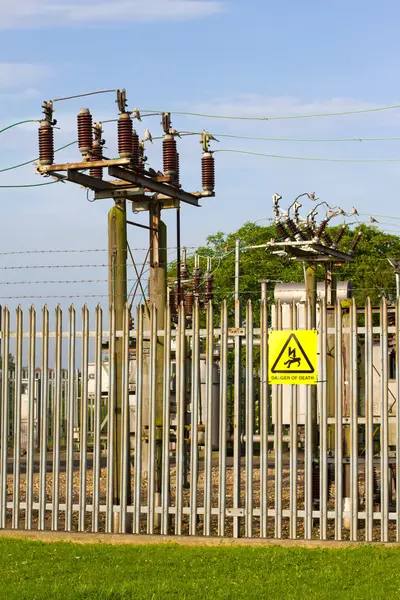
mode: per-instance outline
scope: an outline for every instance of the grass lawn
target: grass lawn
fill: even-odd
[[[218,599],[265,598],[269,599],[304,598],[332,599],[337,598],[359,599],[400,598],[400,548],[364,547],[341,549],[315,549],[268,547],[209,548],[174,546],[131,546],[81,545],[69,543],[45,543],[16,540],[0,539],[0,598],[6,600],[107,599]]]

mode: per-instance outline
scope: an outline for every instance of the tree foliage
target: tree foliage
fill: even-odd
[[[258,316],[258,301],[260,297],[260,280],[268,280],[269,297],[272,301],[275,282],[295,282],[304,283],[303,264],[274,254],[270,249],[245,249],[251,246],[255,246],[267,243],[276,237],[275,226],[263,226],[252,223],[246,223],[235,232],[227,234],[220,232],[208,237],[206,245],[197,251],[203,257],[211,256],[215,280],[215,300],[217,307],[225,297],[232,315],[234,305],[235,271],[235,251],[236,239],[241,239],[240,292],[243,304],[250,299],[254,301],[255,318]],[[383,232],[377,227],[361,226],[362,236],[355,253],[353,262],[335,266],[335,271],[338,281],[352,280],[354,295],[358,304],[363,304],[369,295],[373,304],[377,304],[381,296],[385,295],[392,302],[395,298],[395,274],[387,259],[400,257],[400,237]],[[340,244],[340,249],[349,250],[355,235],[355,229],[348,227]],[[324,268],[320,267],[318,273],[318,281],[324,281]],[[329,229],[330,234],[334,239],[337,234],[339,227]],[[205,269],[205,259],[200,259],[203,273]],[[189,269],[193,269],[193,257],[189,261]]]

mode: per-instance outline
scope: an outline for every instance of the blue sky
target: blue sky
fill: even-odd
[[[0,0],[0,128],[20,119],[39,118],[43,99],[106,88],[126,87],[130,108],[173,110],[249,116],[275,116],[353,110],[400,103],[398,27],[400,7],[396,1],[319,2],[212,0],[115,0],[111,2],[88,0],[19,0],[13,3]],[[354,205],[360,213],[398,216],[399,163],[331,163],[276,159],[217,153],[216,198],[202,201],[202,209],[183,207],[183,243],[191,247],[203,243],[209,234],[234,231],[245,221],[271,216],[271,196],[278,191],[289,204],[298,193],[315,191],[323,200],[348,210]],[[106,248],[109,201],[87,203],[85,191],[75,185],[58,185],[26,190],[0,190],[2,212],[0,252],[31,250]],[[283,138],[322,139],[400,136],[400,109],[373,113],[325,118],[249,122],[174,116],[172,125],[179,130],[198,131],[205,128],[215,133]],[[321,158],[400,158],[400,141],[330,143],[232,140],[225,138],[215,148],[242,149],[286,156]],[[117,114],[112,94],[57,105],[56,146],[75,140],[75,115],[83,105],[90,107],[96,119],[112,118]],[[29,124],[0,135],[0,164],[5,167],[37,157],[37,124]],[[0,285],[0,296],[10,296],[107,294],[106,283],[90,284]],[[2,281],[106,279],[105,268],[1,271]],[[101,264],[107,261],[105,253],[68,255],[0,256],[0,266],[63,264]],[[201,150],[196,136],[180,142],[182,181],[187,190],[199,189]],[[0,186],[41,182],[31,166],[1,174]],[[142,248],[147,244],[146,233],[130,229],[130,246]],[[106,128],[107,154],[116,154],[114,125]],[[153,168],[161,168],[159,149],[156,144],[148,151]],[[148,125],[154,137],[161,132],[158,117],[140,126],[139,133]],[[381,219],[386,230],[399,231],[395,219]],[[171,225],[169,243],[175,244],[172,210],[165,219]],[[58,155],[66,160],[78,158],[76,148]]]

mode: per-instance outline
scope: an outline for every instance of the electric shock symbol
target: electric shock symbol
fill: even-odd
[[[301,362],[301,358],[296,356],[296,348],[290,348],[289,346],[288,351],[289,359],[283,364],[289,368],[291,368],[292,365],[297,364],[300,368]]]

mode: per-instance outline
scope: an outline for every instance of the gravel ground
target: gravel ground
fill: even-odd
[[[290,488],[289,469],[284,467],[282,474],[282,509],[290,509]],[[226,504],[228,509],[233,507],[233,468],[229,465],[226,469]],[[253,469],[253,498],[254,508],[260,508],[260,470],[257,464]],[[273,510],[275,501],[275,468],[268,468],[268,507]],[[212,470],[212,507],[218,507],[218,493],[219,469],[214,460]],[[304,472],[299,467],[297,479],[297,498],[299,511],[304,508]],[[202,463],[200,463],[197,492],[198,507],[204,507],[204,472]],[[93,471],[91,463],[87,471],[86,494],[87,504],[92,504],[93,494]],[[104,506],[106,502],[107,469],[102,467],[100,475],[100,504]],[[171,506],[175,505],[176,468],[171,464],[170,472]],[[61,471],[59,478],[60,489],[59,500],[60,504],[65,503],[66,493],[66,473]],[[79,503],[79,469],[73,472],[73,503]],[[46,475],[46,488],[47,502],[52,502],[53,474],[49,471]],[[39,473],[35,472],[33,476],[33,502],[39,502]],[[20,483],[20,501],[26,502],[26,475],[22,473]],[[282,538],[290,538],[290,519],[284,518],[282,522]],[[225,517],[225,536],[233,536],[233,517]],[[8,474],[7,483],[8,502],[13,501],[13,476]],[[244,507],[246,485],[244,468],[242,468],[241,489],[241,502]],[[252,536],[260,537],[260,517],[254,517]],[[268,521],[268,537],[275,538],[275,519],[270,517]],[[143,477],[142,486],[142,505],[147,506],[147,480]],[[360,509],[363,509],[364,476],[361,472],[359,481],[360,493]],[[218,535],[218,519],[214,514],[211,518],[211,535]],[[301,539],[304,535],[304,526],[303,519],[297,518],[297,537]],[[335,529],[333,520],[328,520],[328,539],[334,539]],[[319,540],[320,533],[319,522],[315,518],[312,537]],[[184,507],[190,506],[190,489],[187,485],[184,490]],[[183,534],[189,534],[189,515],[183,515]],[[380,541],[380,523],[376,520],[374,528],[374,540]],[[328,510],[334,510],[334,485],[330,491]],[[203,515],[198,515],[197,532],[201,536],[203,532]],[[105,531],[105,512],[99,516],[99,531]],[[92,531],[92,514],[87,512],[86,531]],[[364,522],[359,522],[359,540],[365,539]],[[391,523],[389,527],[390,542],[395,540],[395,524]],[[73,530],[78,531],[78,511],[73,512]],[[33,528],[38,529],[38,510],[33,510]],[[64,512],[60,510],[59,529],[63,530],[65,526]],[[46,511],[46,529],[51,529],[51,511]],[[25,528],[25,510],[20,510],[20,527]],[[146,533],[146,515],[141,516],[141,532]],[[11,527],[12,510],[7,510],[7,528]],[[241,534],[245,535],[244,518],[240,518]],[[170,532],[174,533],[174,516],[171,516]],[[349,530],[343,529],[343,539],[349,539]],[[132,483],[134,480],[134,471],[132,467],[131,471]]]

